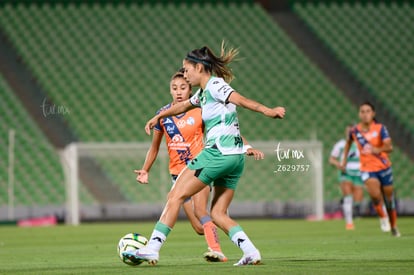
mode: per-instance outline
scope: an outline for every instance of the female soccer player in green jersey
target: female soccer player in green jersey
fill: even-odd
[[[342,208],[346,224],[346,230],[354,230],[353,215],[353,206],[355,205],[358,210],[363,199],[363,182],[361,178],[360,167],[359,152],[355,144],[351,145],[347,158],[347,165],[344,169],[341,165],[344,148],[346,143],[346,139],[341,139],[334,145],[329,159],[329,163],[338,169],[340,186],[343,195],[342,204]],[[348,137],[352,128],[352,125],[348,125],[345,130],[345,137]]]
[[[157,157],[162,139],[165,136],[169,159],[169,168],[172,181],[174,184],[180,173],[192,159],[200,153],[204,146],[203,138],[204,126],[200,108],[195,108],[185,113],[175,116],[169,116],[159,121],[159,124],[154,127],[152,143],[147,153],[142,169],[133,171],[137,174],[136,178],[139,183],[148,184],[150,170]],[[209,250],[203,254],[204,258],[208,261],[213,262],[226,262],[227,258],[223,253],[220,246],[216,225],[212,221],[207,209],[210,192],[210,188],[206,184],[205,188],[193,196],[186,199],[183,204],[183,209],[196,233],[204,235]],[[170,82],[170,91],[173,101],[161,108],[159,112],[190,98],[191,97],[192,87],[184,78],[184,71],[183,69],[173,75]],[[262,152],[253,148],[243,138],[246,155],[252,156],[256,159],[261,159],[265,156]]]
[[[145,129],[148,135],[161,118],[181,113],[200,106],[202,110],[202,118],[205,125],[206,139],[204,148],[199,155],[188,164],[178,178],[176,183],[169,193],[167,201],[160,218],[153,231],[147,246],[136,251],[124,252],[123,255],[133,261],[145,260],[154,265],[159,261],[159,251],[176,222],[180,208],[185,199],[197,193],[207,185],[213,184],[214,190],[214,195],[211,206],[210,214],[215,224],[225,232],[230,238],[243,252],[243,256],[235,265],[259,264],[261,260],[260,252],[253,244],[241,227],[228,214],[228,208],[232,200],[239,179],[244,169],[244,163],[243,142],[240,134],[236,106],[240,106],[253,111],[261,113],[270,118],[283,118],[286,110],[282,107],[269,108],[234,91],[228,83],[234,77],[228,65],[239,52],[234,49],[226,50],[223,43],[220,56],[216,56],[207,46],[189,52],[183,61],[185,79],[192,85],[201,88],[188,100],[179,103],[160,113],[147,122]]]

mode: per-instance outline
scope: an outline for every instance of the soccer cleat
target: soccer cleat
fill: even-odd
[[[256,250],[255,252],[249,255],[245,255],[238,261],[240,262],[235,263],[234,266],[253,265],[257,265],[261,263],[261,256],[259,250]]]
[[[355,228],[354,224],[352,223],[347,223],[346,226],[346,230],[354,230]]]
[[[134,251],[126,251],[122,253],[123,256],[127,258],[132,262],[136,263],[137,262],[146,261],[151,265],[156,265],[159,259],[159,253],[154,251],[149,250],[146,246],[142,248]]]
[[[391,231],[392,236],[397,237],[401,237],[401,235],[398,229],[396,228],[392,228]]]
[[[203,254],[203,258],[204,257],[206,261],[211,262],[227,262],[228,259],[227,258],[223,253],[218,251],[214,251],[210,248],[208,248],[208,251]]]
[[[383,232],[390,232],[391,230],[391,228],[388,217],[383,217],[385,218],[380,218],[380,227]]]

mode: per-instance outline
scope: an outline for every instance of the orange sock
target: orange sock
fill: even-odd
[[[379,217],[382,218],[386,217],[386,213],[384,212],[382,203],[380,202],[374,202],[374,207]]]
[[[204,231],[204,235],[209,248],[210,248],[215,251],[221,252],[221,249],[219,241],[217,229],[216,225],[212,222],[210,217],[206,216],[201,219],[201,222],[203,226]]]

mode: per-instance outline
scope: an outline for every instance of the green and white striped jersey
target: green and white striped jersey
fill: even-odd
[[[347,159],[346,173],[351,176],[359,176],[360,174],[360,165],[359,152],[357,147],[355,143],[353,142],[350,148]],[[346,143],[345,139],[342,139],[335,144],[332,151],[331,152],[331,156],[337,159],[339,159],[342,163],[344,148]]]
[[[221,78],[212,76],[209,80],[204,90],[200,89],[189,99],[192,105],[202,107],[202,117],[205,127],[206,139],[205,148],[210,148],[216,145],[223,155],[239,154],[243,154],[243,143],[239,129],[239,124],[235,105],[227,101],[229,95],[233,92],[233,88]]]

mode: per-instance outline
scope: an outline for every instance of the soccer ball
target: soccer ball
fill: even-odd
[[[142,263],[144,261],[137,262],[133,262],[131,261],[127,258],[122,255],[123,252],[128,251],[134,251],[143,247],[148,243],[148,240],[143,236],[137,233],[129,233],[127,234],[121,238],[118,244],[117,251],[120,258],[125,264],[132,265],[138,265]]]

